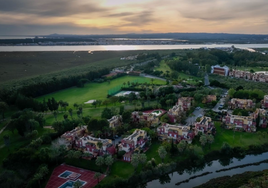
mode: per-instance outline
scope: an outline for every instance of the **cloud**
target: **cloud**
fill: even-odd
[[[103,7],[98,6],[96,3],[90,2],[79,1],[69,0],[46,0],[42,1],[32,0],[24,0],[20,1],[16,0],[0,0],[0,11],[5,12],[23,13],[34,14],[42,16],[47,16],[51,17],[56,16],[68,16],[76,14],[81,14],[85,13],[87,14],[104,12],[108,11],[108,9]]]
[[[126,17],[122,19],[128,23],[121,25],[124,26],[142,26],[148,24],[150,24],[157,21],[157,20],[154,16],[154,12],[152,11],[144,11],[137,13],[127,17]]]
[[[242,19],[260,17],[268,16],[268,1],[264,0],[247,1],[243,0],[236,0],[232,1],[226,0],[191,0],[193,1],[188,1],[178,8],[180,15],[185,18],[205,20],[206,21],[221,21],[237,19]]]
[[[32,25],[28,24],[24,25],[23,24],[13,25],[0,24],[0,35],[4,35],[8,34],[9,35],[18,35],[18,30],[20,35],[34,35],[32,36],[39,35],[46,35],[54,33],[65,34],[112,34],[121,33],[115,28],[116,29],[108,28],[87,27],[83,27],[70,23],[63,23],[60,25],[53,24],[47,25],[40,25],[36,24]]]

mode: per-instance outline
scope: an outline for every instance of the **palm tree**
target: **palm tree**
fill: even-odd
[[[102,156],[98,156],[100,157],[97,157],[96,161],[95,161],[97,166],[100,166],[100,171],[101,169],[101,167],[104,163],[104,158]]]
[[[167,153],[166,148],[165,150],[164,146],[160,146],[158,149],[158,153],[161,159],[162,159],[162,164],[165,157],[166,157]]]
[[[114,160],[112,156],[110,154],[109,156],[105,158],[105,163],[108,167],[108,168],[107,172],[109,170],[111,165],[113,164]]]
[[[39,186],[40,188],[41,186],[40,185],[40,181],[43,177],[44,176],[40,173],[36,173],[34,176],[34,178],[37,182],[38,180]]]
[[[72,108],[68,109],[68,111],[72,119],[74,118],[72,118],[73,112],[72,114],[73,110],[71,109]]]
[[[94,178],[98,180],[98,182],[99,184],[99,180],[102,175],[102,174],[98,172],[94,174]]]
[[[102,149],[103,143],[102,142],[98,142],[97,145],[97,146],[99,150],[99,153]]]
[[[74,188],[81,188],[83,184],[82,183],[81,181],[77,180],[73,185]]]
[[[57,121],[57,111],[54,111],[53,114],[56,121]]]

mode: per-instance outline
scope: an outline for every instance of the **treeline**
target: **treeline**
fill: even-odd
[[[167,63],[168,66],[173,70],[181,72],[185,72],[185,73],[193,75],[193,76],[197,76],[199,71],[199,66],[198,66],[194,64],[188,62],[190,61],[186,60],[182,59],[183,60],[172,60],[168,62]]]
[[[231,88],[237,88],[243,86],[243,88],[241,89],[248,90],[252,90],[256,89],[265,92],[263,93],[268,93],[268,90],[267,83],[257,82],[251,81],[247,81],[243,79],[226,77],[221,76],[217,75],[210,75],[209,77],[211,82],[211,86],[216,86],[221,87],[221,86],[228,89]],[[212,80],[217,80],[217,82],[216,82]]]
[[[216,49],[212,49],[208,50],[201,49],[196,51],[187,53],[187,58],[190,59],[193,64],[198,64],[203,66],[208,65],[212,66],[213,65],[219,64],[223,65],[240,66],[247,66],[251,67],[262,66],[268,67],[268,56],[260,53],[253,53],[246,50],[240,50],[234,49],[232,54],[221,50]]]
[[[44,102],[40,102],[35,100],[34,98],[40,96],[53,92],[71,87],[76,86],[81,86],[81,80],[85,79],[89,81],[100,78],[101,76],[109,73],[109,68],[102,68],[102,69],[86,72],[88,73],[67,76],[63,77],[57,77],[59,78],[54,77],[50,79],[45,76],[41,79],[38,78],[29,80],[22,82],[22,85],[17,87],[2,88],[0,91],[0,101],[4,101],[9,105],[16,105],[19,109],[30,108],[36,111],[44,111]]]

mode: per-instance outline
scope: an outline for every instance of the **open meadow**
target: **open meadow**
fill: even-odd
[[[156,50],[148,51],[141,50],[139,51],[96,51],[92,52],[80,51],[74,51],[58,52],[54,51],[48,52],[0,52],[0,84],[14,80],[25,79],[31,78],[42,75],[53,73],[57,76],[57,72],[58,73],[62,71],[67,71],[68,75],[72,74],[69,70],[77,71],[77,69],[85,69],[97,67],[117,67],[126,65],[137,62],[135,61],[120,60],[120,58],[146,52],[147,53],[155,53],[157,52],[162,55],[166,55],[171,53],[176,50]]]

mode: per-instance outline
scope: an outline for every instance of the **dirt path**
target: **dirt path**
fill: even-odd
[[[0,134],[4,131],[8,124],[6,125],[0,130]]]

